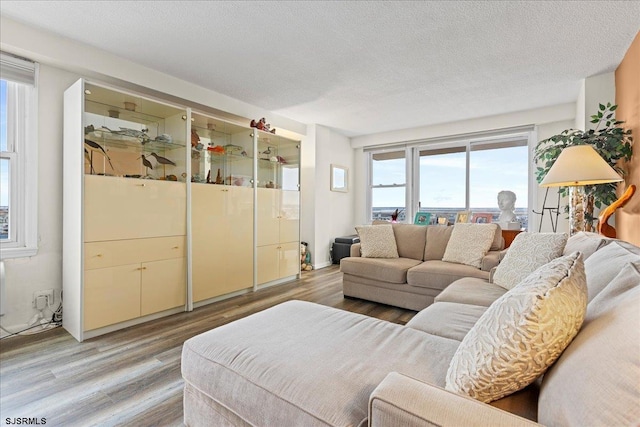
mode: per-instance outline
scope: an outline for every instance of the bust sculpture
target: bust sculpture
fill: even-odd
[[[502,229],[520,229],[520,224],[517,220],[514,212],[516,199],[516,194],[511,191],[505,190],[499,192],[497,198],[499,208],[501,211],[498,221]]]

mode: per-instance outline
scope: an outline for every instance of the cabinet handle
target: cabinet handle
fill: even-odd
[[[97,254],[96,257],[101,257],[104,255],[102,254]]]
[[[175,246],[171,249],[179,249],[179,246]]]
[[[135,269],[139,271],[141,270],[145,270],[148,268],[146,267],[142,267]]]
[[[138,186],[144,187],[147,185],[143,183],[144,184],[138,184]]]

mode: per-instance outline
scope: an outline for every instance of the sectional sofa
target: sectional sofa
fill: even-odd
[[[640,248],[627,243],[582,233],[567,240],[561,256],[535,270],[511,290],[500,289],[486,278],[471,277],[457,280],[436,296],[435,301],[404,326],[308,302],[290,301],[196,336],[185,342],[182,355],[182,373],[185,381],[184,398],[184,423],[189,426],[434,426],[527,426],[531,425],[584,426],[638,425],[640,415]],[[552,280],[555,284],[524,303],[536,305],[548,297],[560,296],[561,311],[544,311],[548,318],[527,332],[544,332],[542,342],[550,338],[541,326],[563,331],[568,323],[576,328],[556,353],[549,368],[541,372],[534,369],[543,352],[529,351],[534,360],[520,364],[514,353],[526,345],[498,346],[495,354],[507,348],[506,363],[515,361],[518,374],[536,373],[530,385],[494,401],[455,390],[455,369],[469,367],[459,363],[463,347],[468,350],[470,341],[489,320],[489,339],[517,325],[492,313],[510,300],[520,298],[524,286]],[[566,323],[565,311],[577,314]],[[508,305],[507,315],[519,311]],[[518,378],[506,380],[507,387]],[[491,378],[483,384],[493,386]],[[513,247],[505,254],[504,263]],[[564,288],[572,292],[559,293]]]
[[[425,226],[397,223],[393,223],[392,227],[397,247],[398,258],[374,258],[361,256],[361,243],[352,244],[350,257],[341,259],[340,268],[343,273],[343,292],[345,296],[364,299],[418,311],[433,303],[436,296],[440,294],[445,288],[458,279],[469,277],[489,280],[491,269],[497,266],[504,244],[500,227],[495,225],[495,235],[488,252],[482,256],[479,267],[443,261],[443,257],[454,227],[434,225]],[[378,223],[377,227],[385,225]]]

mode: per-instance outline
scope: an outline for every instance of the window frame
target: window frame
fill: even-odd
[[[406,169],[406,221],[410,223],[419,210],[420,194],[420,150],[443,149],[457,147],[464,147],[466,160],[465,209],[469,211],[470,199],[470,158],[472,146],[476,144],[499,145],[509,141],[527,141],[528,169],[527,173],[528,193],[527,202],[528,230],[538,229],[539,215],[534,215],[533,208],[537,195],[538,186],[533,175],[533,148],[535,144],[537,131],[534,125],[520,127],[431,139],[386,145],[382,147],[372,147],[365,149],[367,160],[368,187],[366,205],[366,217],[370,222],[372,218],[372,191],[376,186],[372,186],[372,169],[373,155],[375,154],[405,149]]]
[[[373,199],[373,190],[377,188],[405,188],[405,204],[409,204],[412,190],[412,186],[410,178],[413,170],[411,154],[411,148],[402,145],[397,146],[381,148],[367,152],[367,185],[368,189],[366,195],[366,207],[367,211],[365,217],[370,223],[373,219],[372,207]],[[373,185],[373,159],[374,155],[392,152],[398,152],[400,151],[404,151],[405,167],[405,182],[401,184],[383,184]],[[408,212],[406,206],[404,211]]]
[[[38,251],[38,232],[37,228],[38,218],[38,115],[38,64],[8,55],[2,51],[3,70],[7,61],[14,64],[22,70],[33,73],[33,85],[15,80],[2,77],[7,83],[7,151],[0,152],[0,157],[9,159],[9,210],[9,235],[7,240],[2,240],[0,246],[0,260],[34,256]]]

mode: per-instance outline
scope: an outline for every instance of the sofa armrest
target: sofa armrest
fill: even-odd
[[[490,251],[482,258],[481,265],[481,271],[491,271],[492,268],[496,267],[499,263],[501,259],[500,257],[501,251]]]
[[[351,245],[350,250],[350,256],[353,257],[359,257],[361,256],[360,247],[361,249],[361,244],[359,243],[355,243]]]
[[[528,427],[541,425],[531,421],[468,397],[456,394],[398,373],[392,372],[379,384],[370,396],[369,405],[369,427],[401,426],[416,427],[439,426],[445,427],[450,426],[505,426]]]

